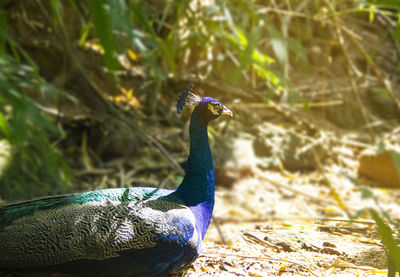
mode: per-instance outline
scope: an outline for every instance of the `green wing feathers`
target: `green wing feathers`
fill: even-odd
[[[172,238],[179,243],[184,243],[191,239],[195,245],[197,236],[194,229],[195,220],[193,215],[189,209],[178,202],[162,198],[171,191],[143,188],[129,189],[113,189],[41,199],[34,201],[7,206],[0,209],[0,268],[22,268],[54,265],[84,259],[93,259],[100,260],[118,256],[120,252],[125,250],[151,248],[157,245],[157,241]]]
[[[91,202],[114,201],[119,201],[123,202],[128,201],[137,201],[155,198],[166,194],[170,191],[151,188],[141,188],[123,188],[99,190],[82,193],[78,193],[66,195],[48,197],[9,205],[0,208],[0,230],[11,223],[13,221],[20,218],[32,215],[38,211],[51,209],[62,208],[69,205],[76,204],[83,204]]]

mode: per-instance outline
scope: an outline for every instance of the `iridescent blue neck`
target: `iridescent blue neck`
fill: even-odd
[[[190,148],[190,154],[186,165],[185,176],[181,184],[176,191],[179,197],[183,200],[186,205],[190,207],[196,218],[196,223],[202,239],[203,239],[209,225],[211,218],[214,202],[215,181],[214,174],[214,169],[212,157],[208,139],[207,126],[207,122],[203,120],[199,111],[195,109],[192,115],[189,129],[191,145]]]

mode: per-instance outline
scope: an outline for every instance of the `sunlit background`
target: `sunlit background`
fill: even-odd
[[[290,0],[180,1],[148,0],[26,1],[4,0],[0,2],[0,204],[45,196],[113,187],[148,186],[174,188],[181,182],[189,149],[188,130],[190,108],[178,115],[176,111],[177,94],[192,83],[198,95],[215,97],[234,112],[234,118],[220,118],[208,126],[216,173],[216,204],[213,221],[206,238],[203,254],[186,274],[242,276],[310,276],[391,274],[400,269],[399,227],[400,213],[400,3],[396,0]]]

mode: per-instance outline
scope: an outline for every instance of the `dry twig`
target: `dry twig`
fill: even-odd
[[[246,241],[251,241],[266,247],[272,248],[277,251],[282,251],[283,249],[283,247],[279,246],[261,239],[254,235],[250,233],[246,232],[244,232],[243,235]]]
[[[214,258],[217,257],[232,257],[244,259],[245,259],[266,260],[274,262],[274,261],[279,262],[284,262],[292,264],[306,268],[312,275],[317,277],[320,276],[315,273],[308,267],[302,264],[290,260],[274,258],[270,257],[260,256],[255,256],[239,255],[235,254],[219,253],[210,253],[204,252],[200,254],[202,255],[201,256]]]

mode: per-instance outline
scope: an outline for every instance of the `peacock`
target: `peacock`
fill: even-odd
[[[119,277],[142,276],[161,276],[189,266],[198,256],[201,250],[202,243],[211,219],[214,203],[215,182],[213,161],[210,149],[207,130],[208,123],[223,114],[233,116],[232,112],[216,99],[209,97],[199,97],[189,85],[186,90],[179,94],[177,109],[178,113],[186,106],[194,106],[189,126],[190,142],[190,151],[183,180],[175,190],[145,187],[136,187],[108,189],[50,197],[5,206],[0,209],[0,271],[24,276],[28,272],[39,274],[65,274],[75,276],[102,276]]]

